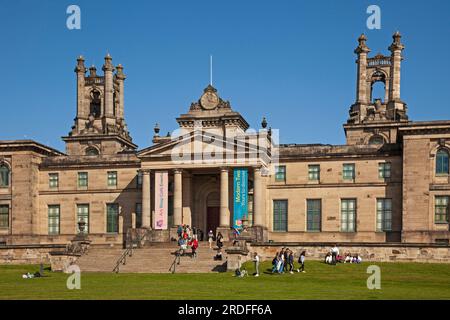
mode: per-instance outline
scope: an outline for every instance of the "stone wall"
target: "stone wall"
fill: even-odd
[[[0,246],[0,265],[9,264],[38,264],[42,263],[46,264],[50,264],[50,256],[49,252],[54,251],[64,251],[65,247],[61,245],[37,246],[20,246]]]
[[[379,262],[419,262],[442,263],[450,263],[450,246],[410,244],[359,244],[348,244],[344,245],[339,245],[341,256],[348,252],[352,254],[359,254],[362,258],[364,262],[370,261]],[[276,253],[283,247],[287,247],[295,252],[296,261],[301,251],[306,250],[306,255],[307,259],[316,260],[322,260],[334,244],[330,243],[315,244],[307,243],[294,243],[272,244],[267,243],[263,244],[246,244],[250,254],[246,257],[251,260],[251,254],[256,251],[263,260],[272,260]]]

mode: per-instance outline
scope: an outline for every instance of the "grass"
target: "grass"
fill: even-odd
[[[22,279],[22,274],[39,270],[38,266],[0,266],[0,299],[173,299],[205,299],[209,300],[250,299],[278,300],[285,299],[450,299],[450,265],[442,264],[398,263],[376,263],[381,269],[381,290],[369,290],[366,286],[367,279],[370,275],[366,273],[369,263],[357,264],[341,264],[337,266],[330,266],[317,261],[308,261],[306,267],[307,273],[281,274],[271,274],[268,270],[271,266],[269,262],[263,262],[261,270],[265,270],[259,278],[253,277],[235,278],[232,273],[208,274],[133,274],[81,273],[81,290],[68,290],[66,286],[68,274],[47,272],[45,278]],[[251,274],[254,270],[251,262],[244,265]]]

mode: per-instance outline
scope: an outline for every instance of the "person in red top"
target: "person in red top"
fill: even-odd
[[[191,256],[192,258],[196,258],[197,257],[197,253],[196,251],[198,247],[199,244],[197,239],[195,236],[191,241],[190,243],[192,251],[192,255]]]

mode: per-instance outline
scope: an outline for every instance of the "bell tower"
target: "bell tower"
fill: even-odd
[[[119,64],[114,68],[111,55],[107,54],[102,69],[104,73],[103,76],[98,75],[96,67],[92,65],[89,69],[89,73],[86,77],[85,59],[81,55],[77,60],[75,71],[77,78],[77,113],[72,129],[67,136],[62,138],[66,143],[66,152],[70,155],[97,155],[102,154],[106,155],[127,152],[134,152],[138,146],[132,143],[124,118],[124,81],[126,78],[123,72],[123,67]]]
[[[401,42],[401,35],[397,31],[393,36],[393,42],[389,48],[391,55],[389,56],[378,54],[371,58],[367,57],[370,50],[366,44],[367,37],[363,34],[358,39],[359,44],[355,51],[358,57],[357,62],[357,85],[356,100],[350,109],[350,116],[348,122],[353,124],[364,123],[374,121],[407,121],[407,107],[400,97],[400,80],[402,53],[404,46]],[[384,84],[385,93],[383,97],[373,97],[373,87],[378,81]]]
[[[372,57],[367,56],[371,51],[366,43],[367,38],[363,33],[358,39],[358,45],[354,52],[357,56],[357,78],[356,101],[350,108],[348,121],[344,126],[346,132],[348,144],[364,144],[373,141],[379,143],[381,142],[396,143],[396,133],[383,131],[388,130],[387,127],[394,128],[408,122],[407,109],[407,105],[401,99],[400,95],[401,63],[403,59],[402,53],[404,46],[401,42],[401,34],[397,31],[393,36],[393,42],[388,48],[391,52],[390,56],[386,56],[380,53]],[[374,97],[374,85],[382,83],[384,90],[383,96],[379,97]],[[374,138],[368,137],[371,133]]]

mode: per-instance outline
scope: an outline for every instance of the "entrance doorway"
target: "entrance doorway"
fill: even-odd
[[[207,229],[205,233],[206,235],[211,229],[213,232],[215,236],[216,234],[216,229],[219,227],[220,223],[220,207],[207,207]]]

